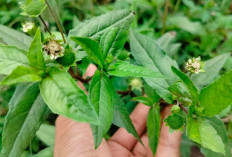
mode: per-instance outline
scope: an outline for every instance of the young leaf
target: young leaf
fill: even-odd
[[[39,28],[38,28],[33,40],[29,49],[29,51],[27,55],[29,61],[32,66],[39,67],[43,69],[45,66],[43,55],[43,51],[42,50],[43,46],[41,40],[41,33]]]
[[[98,125],[99,124],[99,120],[96,112],[93,107],[89,102],[86,94],[78,87],[76,83],[67,72],[65,72],[54,67],[53,67],[49,69],[48,73],[48,77],[44,78],[40,84],[41,95],[48,106],[54,113],[70,118],[79,122],[85,122]]]
[[[110,75],[122,77],[128,77],[126,76],[137,77],[141,77],[156,78],[165,78],[161,73],[153,71],[148,68],[146,68],[139,66],[134,65],[129,63],[130,62],[120,61],[115,62],[117,63],[112,64],[108,67],[108,71],[107,71]]]
[[[184,124],[184,118],[177,114],[171,114],[173,115],[169,115],[164,121],[166,122],[167,126],[168,126],[173,129],[176,130],[176,129],[180,129]]]
[[[186,106],[188,106],[192,104],[192,101],[191,96],[187,88],[183,82],[178,82],[180,81],[173,83],[175,84],[170,85],[168,89],[169,89],[175,98],[174,99],[178,100],[180,103]]]
[[[75,61],[76,60],[75,55],[73,52],[66,52],[64,55],[64,56],[57,58],[56,61],[60,64],[66,67],[71,66]]]
[[[88,54],[89,58],[90,58],[95,62],[102,68],[103,68],[104,62],[101,49],[100,48],[99,43],[89,38],[83,37],[71,37],[71,39],[81,46],[86,52]]]
[[[162,97],[163,99],[169,103],[172,103],[172,94],[168,91],[168,87],[170,83],[171,84],[176,80],[176,76],[172,72],[170,67],[173,66],[178,67],[176,62],[166,55],[164,51],[158,46],[154,40],[150,38],[132,31],[130,34],[130,45],[132,53],[137,63],[156,72],[159,72],[165,76],[172,79],[168,80],[162,79],[155,79],[145,78],[145,80],[149,86],[150,86],[155,89],[156,93]]]
[[[217,80],[201,90],[199,98],[200,102],[200,103],[204,108],[204,114],[207,116],[213,116],[218,114],[224,109],[230,105],[232,104],[232,99],[231,95],[232,91],[232,72],[229,72]]]
[[[24,66],[18,66],[11,74],[2,80],[1,84],[4,85],[9,85],[25,82],[38,82],[42,80],[42,79],[33,68]]]
[[[96,40],[100,39],[101,35],[105,32],[114,27],[118,27],[122,29],[128,29],[133,21],[135,14],[135,13],[128,10],[119,10],[115,11],[112,11],[102,15],[94,18],[77,26],[77,27],[70,31],[69,36],[70,37],[80,36],[83,37],[89,37]]]
[[[32,17],[36,17],[40,15],[46,8],[45,0],[25,0],[22,2],[20,2],[20,8],[24,11],[20,14],[22,15]]]
[[[139,135],[138,134],[130,118],[130,116],[127,109],[125,104],[124,104],[122,100],[119,96],[120,95],[115,94],[115,96],[113,97],[115,100],[115,105],[114,110],[113,119],[112,123],[117,126],[120,127],[122,127],[126,129],[128,133],[131,133],[141,144],[142,142]]]
[[[193,103],[193,104],[197,104],[198,100],[199,93],[197,88],[193,83],[188,76],[187,76],[182,72],[176,68],[172,66],[171,68],[174,73],[180,78],[187,88],[188,89],[191,96],[193,100],[192,99]]]
[[[228,58],[230,54],[228,52],[227,54],[223,54],[206,61],[204,67],[204,72],[203,72],[196,74],[192,75],[191,79],[197,86],[201,88],[207,85],[213,81],[216,77]]]
[[[221,153],[225,155],[225,146],[221,137],[220,137],[215,129],[206,119],[202,118],[194,119],[190,117],[188,117],[187,124],[187,136],[192,140],[200,144],[204,147],[210,149],[215,152]]]
[[[9,104],[10,108],[5,121],[3,132],[3,141],[2,146],[1,157],[16,157],[20,156],[30,143],[43,120],[44,120],[48,113],[48,109],[42,98],[39,94],[39,88],[37,83],[31,83],[29,84],[25,84],[18,86]]]
[[[137,101],[143,104],[148,106],[152,106],[153,104],[153,100],[151,98],[147,97],[139,96],[141,97],[133,97],[132,100]]]
[[[125,29],[121,29],[118,27],[113,27],[113,28],[103,34],[100,41],[100,44],[102,48],[103,52],[103,58],[106,58],[107,54],[112,53],[114,56],[116,52],[116,51],[122,48],[123,48],[124,45],[127,39],[127,31]]]
[[[150,108],[147,119],[147,132],[149,140],[149,145],[153,153],[153,155],[155,154],[158,146],[160,132],[161,120],[160,114],[159,111],[160,110],[159,107],[154,106]]]
[[[0,43],[0,74],[3,74],[8,75],[17,67],[21,65],[25,66],[29,66],[29,62],[26,55],[26,51],[16,48],[17,47],[2,45]]]
[[[28,51],[29,48],[32,41],[32,38],[29,36],[25,34],[20,32],[4,26],[2,25],[0,25],[0,39],[5,43],[8,45],[17,47],[18,48],[22,49],[26,51]]]
[[[93,132],[93,135],[95,144],[95,148],[96,148],[100,145],[102,140],[106,134],[110,127],[113,119],[113,115],[114,103],[111,101],[113,100],[112,98],[114,94],[113,92],[115,92],[113,86],[112,86],[110,81],[106,75],[104,73],[103,75],[97,70],[94,75],[91,83],[90,88],[89,95],[91,103],[94,105],[95,109],[98,114],[100,121],[100,125],[91,125],[91,128]]]

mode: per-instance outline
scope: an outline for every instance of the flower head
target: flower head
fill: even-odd
[[[185,66],[186,70],[192,73],[199,74],[197,73],[201,72],[201,67],[202,69],[201,64],[201,58],[199,57],[190,59],[187,61]]]
[[[142,80],[138,78],[135,78],[131,80],[130,84],[132,88],[132,90],[135,90],[142,91],[143,84]]]
[[[50,59],[57,59],[59,57],[64,55],[64,49],[60,43],[58,42],[60,41],[55,40],[51,40],[45,45],[44,46],[44,50],[46,53],[46,54],[50,56]]]
[[[23,32],[27,33],[28,32],[34,28],[35,24],[32,22],[27,22],[23,24],[22,27]]]

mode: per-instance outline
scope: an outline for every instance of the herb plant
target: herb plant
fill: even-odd
[[[4,26],[0,24],[0,36],[2,40],[0,47],[0,74],[5,76],[0,83],[6,86],[16,85],[16,89],[9,103],[9,110],[5,119],[2,136],[2,144],[1,157],[19,157],[30,144],[41,124],[51,112],[69,118],[78,122],[90,123],[94,137],[95,149],[99,146],[103,138],[105,138],[112,124],[124,128],[141,142],[140,138],[133,125],[126,107],[122,99],[124,93],[117,91],[111,78],[133,78],[128,88],[128,93],[135,89],[141,93],[131,99],[151,107],[146,121],[150,147],[154,155],[158,145],[161,121],[160,110],[164,104],[173,105],[172,112],[164,121],[170,128],[170,132],[177,131],[185,132],[188,138],[206,150],[215,152],[223,156],[231,156],[231,150],[224,124],[218,115],[232,104],[232,70],[215,79],[229,54],[227,53],[219,55],[203,63],[200,58],[193,58],[188,60],[183,73],[177,63],[171,56],[168,48],[163,48],[164,41],[156,40],[148,35],[141,34],[135,29],[134,22],[137,17],[136,12],[128,10],[120,10],[112,11],[79,24],[68,32],[68,37],[63,33],[62,28],[47,0],[27,0],[21,2],[22,15],[40,19],[43,23],[42,13],[48,7],[58,26],[61,36],[52,33],[44,22],[45,30],[50,33],[41,33],[41,27],[35,29],[33,23],[25,23],[22,29],[34,38]],[[92,78],[82,79],[78,70],[79,63],[87,60],[87,64],[93,64],[97,66],[97,70]],[[87,90],[87,94],[77,85],[77,81],[83,82]],[[142,89],[142,79],[145,84],[145,90]],[[125,42],[129,48],[125,50]],[[133,57],[129,57],[129,50]]]

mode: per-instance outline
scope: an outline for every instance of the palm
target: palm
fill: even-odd
[[[103,140],[101,144],[97,150],[94,149],[94,143],[92,133],[89,124],[82,123],[78,123],[69,119],[63,117],[59,117],[56,122],[56,135],[54,153],[54,157],[90,157],[94,156],[105,157],[130,157],[134,156],[139,157],[151,157],[153,156],[148,143],[148,138],[146,134],[146,121],[149,107],[139,103],[130,116],[135,127],[137,131],[140,136],[144,146],[140,143],[130,134],[123,128],[119,128],[117,132],[107,141]],[[177,133],[169,134],[168,127],[162,124],[160,135],[159,144],[157,151],[156,156],[161,157],[168,157],[170,156],[175,157],[179,156],[179,148],[181,136],[181,133]],[[91,64],[87,70],[85,77],[86,76],[92,76],[97,68]],[[163,120],[170,112],[171,107],[169,106],[164,109],[161,114]],[[79,86],[84,90],[85,90],[82,84],[79,83]]]
[[[66,118],[59,117],[56,124],[57,127],[56,131],[56,139],[54,155],[56,157],[88,157],[92,156],[109,157],[128,157],[132,156],[143,157],[152,157],[152,153],[149,147],[148,142],[148,138],[146,134],[146,117],[149,107],[139,104],[136,108],[131,115],[132,120],[144,144],[144,146],[137,141],[132,135],[128,133],[125,129],[121,128],[107,141],[103,140],[101,144],[97,150],[94,149],[94,144],[91,130],[88,124],[80,123],[75,122]],[[163,157],[172,155],[172,157],[179,156],[179,147],[181,135],[180,133],[169,134],[168,127],[166,127],[162,124],[159,144],[156,156]],[[162,114],[163,117],[166,116],[170,109],[170,108],[166,108]]]

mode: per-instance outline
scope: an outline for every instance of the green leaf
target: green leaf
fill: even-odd
[[[149,37],[142,35],[132,31],[130,34],[130,45],[132,53],[137,63],[156,72],[158,72],[162,74],[168,78],[170,78],[170,80],[161,79],[157,79],[145,78],[145,80],[149,86],[150,86],[155,89],[156,93],[162,97],[163,99],[169,103],[172,103],[172,95],[169,91],[168,88],[169,84],[171,84],[176,80],[176,76],[172,72],[170,67],[173,66],[178,67],[176,62],[166,55],[166,53],[158,46],[154,40]]]
[[[37,83],[32,83],[30,84],[25,84],[18,86],[9,104],[10,108],[5,121],[3,133],[3,141],[2,146],[1,157],[19,157],[28,146],[35,135],[36,131],[38,130],[40,125],[47,115],[48,113],[48,109],[42,98],[39,94],[39,88]]]
[[[100,121],[100,125],[91,125],[91,128],[93,132],[93,135],[95,144],[95,148],[96,148],[100,145],[102,140],[110,128],[113,118],[113,113],[114,105],[112,97],[114,96],[114,89],[110,81],[106,75],[105,74],[101,74],[100,71],[97,70],[94,75],[90,86],[89,95],[91,103],[94,105],[95,109],[98,114]]]
[[[191,152],[191,148],[194,144],[193,143],[186,135],[187,134],[183,134],[182,136],[180,149],[181,155],[181,157],[190,157]]]
[[[99,65],[100,65],[101,68],[103,68],[104,62],[101,49],[100,50],[100,46],[99,43],[89,38],[83,37],[71,37],[71,39],[81,46],[86,52],[88,54],[89,58],[90,58]]]
[[[131,133],[141,144],[142,142],[139,135],[138,134],[130,118],[130,116],[127,109],[125,104],[124,104],[122,100],[119,96],[120,95],[114,94],[116,95],[112,98],[116,99],[115,101],[115,105],[114,110],[113,119],[112,123],[117,126],[120,127],[122,127],[126,129],[128,133]]]
[[[98,125],[99,124],[99,120],[96,112],[91,104],[89,103],[87,95],[77,86],[77,84],[71,77],[68,73],[58,69],[54,67],[52,67],[48,72],[48,77],[44,78],[40,85],[41,94],[44,100],[50,109],[55,113],[74,120],[80,122],[85,122]]]
[[[20,8],[24,11],[20,14],[22,15],[32,17],[38,17],[46,8],[45,0],[24,0],[20,2]]]
[[[172,31],[168,32],[163,35],[157,40],[157,44],[159,44],[162,49],[170,56],[174,56],[178,51],[181,45],[180,43],[175,43],[176,36],[176,32]]]
[[[34,157],[53,157],[53,151],[54,153],[53,147],[48,147],[44,149],[37,153],[37,154],[31,156]]]
[[[160,131],[161,123],[161,119],[159,111],[160,110],[159,107],[153,106],[149,111],[147,119],[147,132],[149,140],[149,145],[153,153],[154,156],[155,154],[158,146]]]
[[[25,51],[12,46],[1,45],[0,43],[0,74],[3,74],[8,75],[17,67],[21,65],[25,66],[29,66],[29,63],[27,58],[26,53]]]
[[[130,62],[122,61],[117,61],[116,63],[112,64],[108,67],[108,71],[107,71],[110,75],[122,77],[129,77],[127,76],[136,77],[141,77],[156,78],[166,78],[163,75],[158,72],[153,71],[148,68],[145,68],[141,66],[137,66],[129,63]]]
[[[231,95],[232,91],[232,71],[223,76],[217,80],[201,90],[199,98],[201,106],[205,107],[204,108],[204,114],[207,116],[213,116],[219,114],[222,110],[226,108],[230,105],[232,104],[232,99]]]
[[[178,76],[185,85],[189,92],[192,98],[193,104],[195,104],[196,105],[198,101],[199,93],[197,88],[193,83],[188,76],[187,76],[182,72],[176,68],[172,66],[171,68],[174,73]]]
[[[44,58],[43,56],[43,52],[42,50],[43,46],[41,40],[41,35],[40,28],[38,28],[33,40],[29,49],[29,51],[27,55],[29,61],[31,65],[35,67],[39,67],[43,69],[45,66]]]
[[[38,82],[42,80],[42,79],[33,68],[29,67],[22,66],[18,66],[13,72],[12,70],[12,73],[1,81],[1,84],[4,85],[9,85],[25,82]]]
[[[171,114],[173,115],[169,115],[164,121],[166,122],[167,126],[169,126],[171,128],[176,130],[177,129],[181,129],[179,128],[183,127],[184,123],[184,118],[177,114]]]
[[[204,147],[209,149],[215,152],[221,153],[225,155],[225,146],[222,139],[218,134],[214,127],[210,124],[208,120],[203,118],[194,119],[190,117],[188,117],[187,124],[187,136],[192,140],[195,142],[200,144]]]
[[[141,97],[133,97],[132,100],[137,101],[143,104],[148,106],[152,106],[153,104],[153,100],[151,98],[147,97],[139,96]]]
[[[168,20],[167,21],[167,26],[172,27],[170,28],[176,27],[193,34],[200,35],[204,34],[205,32],[204,28],[201,24],[200,22],[193,22],[188,19],[189,18],[183,15],[180,14],[178,15],[169,16]]]
[[[70,37],[80,36],[83,37],[89,37],[96,40],[100,39],[103,33],[114,27],[118,27],[122,29],[128,29],[133,21],[135,14],[135,13],[128,10],[118,10],[116,11],[112,11],[102,15],[94,18],[79,25],[77,27],[70,31],[69,36]]]
[[[66,67],[71,66],[75,61],[76,60],[75,55],[73,52],[66,52],[64,55],[64,56],[57,58],[56,61]]]
[[[12,46],[16,46],[18,48],[22,49],[26,51],[28,51],[29,48],[32,41],[32,38],[29,36],[25,34],[10,28],[6,27],[2,25],[0,25],[0,39],[6,44]]]
[[[53,125],[43,124],[39,127],[41,128],[36,132],[37,137],[45,144],[48,146],[54,146],[55,136],[55,127]]]
[[[199,87],[201,88],[207,85],[213,81],[218,75],[219,72],[225,63],[228,58],[230,54],[228,52],[227,54],[223,54],[206,61],[204,65],[204,72],[201,72],[197,74],[193,74],[191,78],[194,83]]]
[[[100,43],[101,46],[103,51],[103,58],[106,58],[107,54],[111,53],[111,54],[115,55],[117,50],[118,50],[123,48],[128,36],[127,31],[125,29],[121,29],[117,27],[113,27],[104,33],[101,38]]]
[[[112,11],[84,22],[80,24],[75,28],[69,32],[69,38],[78,36],[81,37],[89,37],[95,40],[99,41],[102,35],[109,30],[114,27],[118,27],[121,29],[125,29],[125,30],[129,28],[131,23],[132,23],[135,15],[134,13],[128,10],[118,10],[116,11]],[[77,58],[80,60],[82,58],[86,56],[84,51],[79,51],[75,54],[77,54]],[[72,43],[72,47],[76,48],[78,46],[74,43]],[[80,50],[79,48],[76,49]]]
[[[224,145],[225,143],[226,155],[225,154],[226,157],[230,157],[232,156],[231,147],[227,133],[227,130],[224,124],[220,118],[213,116],[215,117],[208,117],[206,118],[208,122],[209,123],[214,127],[217,132],[217,134],[222,138]],[[210,155],[211,152],[212,154],[213,152],[215,157],[219,157],[224,156],[221,153],[216,153],[211,151],[211,150],[204,148],[202,149],[204,150],[206,150],[204,151],[210,154],[205,157],[210,157],[212,156],[208,156]]]
[[[191,96],[187,88],[183,82],[175,82],[175,83],[169,86],[169,88],[168,88],[173,95],[174,99],[179,101],[182,104],[186,106],[188,106],[192,104],[192,101]]]

